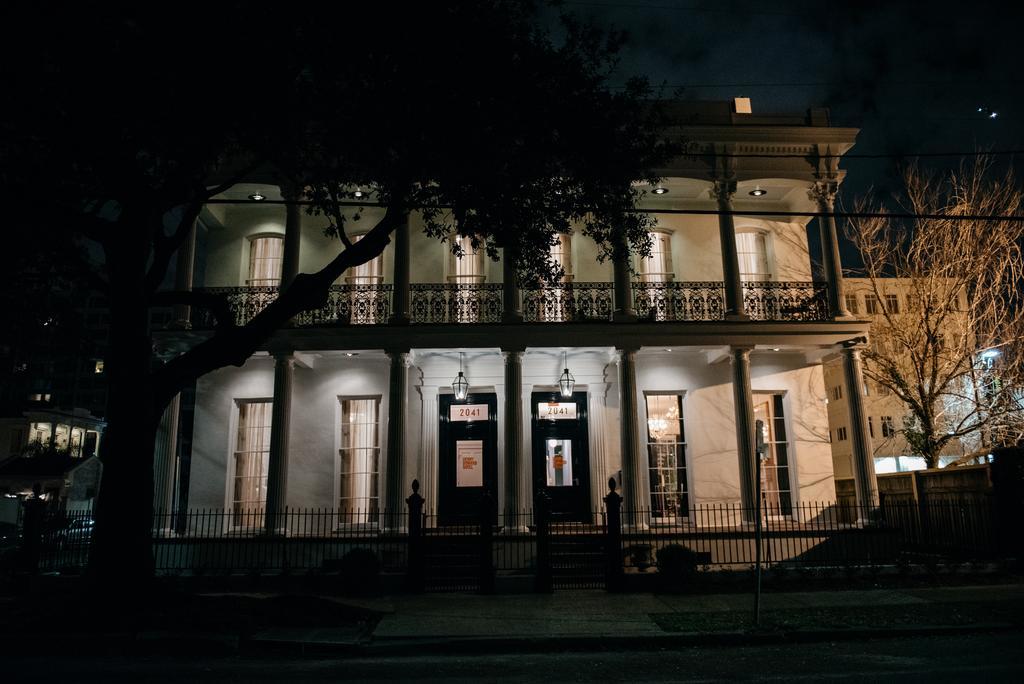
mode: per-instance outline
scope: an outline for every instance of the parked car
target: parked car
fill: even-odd
[[[74,517],[67,521],[66,524],[59,528],[54,535],[54,539],[58,548],[72,548],[86,546],[90,544],[94,526],[94,520],[90,517]]]

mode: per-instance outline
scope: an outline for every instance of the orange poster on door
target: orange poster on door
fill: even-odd
[[[457,440],[456,445],[456,487],[483,487],[483,470],[482,465],[483,440]]]

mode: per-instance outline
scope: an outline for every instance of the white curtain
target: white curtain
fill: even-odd
[[[252,286],[274,286],[280,283],[282,270],[284,238],[277,236],[266,236],[252,239],[250,246],[250,263],[248,284]]]

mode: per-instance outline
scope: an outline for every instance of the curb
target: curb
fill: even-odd
[[[967,625],[929,625],[873,629],[796,630],[780,632],[730,632],[635,635],[558,635],[517,637],[387,638],[370,639],[355,643],[312,642],[248,639],[239,643],[239,653],[245,655],[273,653],[278,654],[327,654],[374,657],[410,657],[428,655],[475,655],[509,653],[548,653],[572,651],[588,652],[629,650],[634,651],[653,651],[692,647],[724,647],[808,643],[931,636],[943,636],[1021,630],[1021,625],[999,622]]]

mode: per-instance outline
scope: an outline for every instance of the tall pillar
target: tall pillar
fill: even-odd
[[[177,252],[175,271],[175,290],[189,292],[193,289],[196,236],[197,224],[194,220],[187,237]],[[191,327],[191,307],[186,304],[174,306],[173,320],[176,327],[187,329]]]
[[[627,244],[616,245],[614,253],[613,268],[614,304],[613,320],[630,322],[636,320],[630,271],[629,264],[630,254]]]
[[[873,452],[866,412],[864,406],[864,388],[860,346],[850,345],[842,349],[842,362],[845,382],[847,390],[847,405],[850,418],[850,427],[852,446],[852,469],[854,477],[857,502],[862,520],[869,520],[871,511],[878,507],[878,490],[873,458]]]
[[[732,198],[736,190],[736,181],[732,179],[719,179],[714,182],[713,194],[717,200],[725,297],[726,318],[734,320],[746,318],[742,285],[740,276],[733,211]]]
[[[275,354],[275,366],[267,483],[267,491],[265,511],[265,529],[267,533],[274,534],[285,532],[285,522],[283,513],[287,500],[288,450],[289,443],[292,387],[294,368],[294,357],[289,353]]]
[[[393,271],[393,307],[391,317],[391,323],[398,324],[408,324],[410,320],[409,304],[410,300],[410,270],[409,221],[407,213],[404,220],[395,230],[395,242]]]
[[[281,283],[281,289],[287,288],[299,272],[300,243],[301,239],[301,222],[302,210],[298,202],[301,196],[301,190],[289,184],[282,184],[280,188],[283,199],[287,202],[286,207],[285,232],[283,251]]]
[[[751,522],[755,519],[754,510],[756,503],[756,478],[760,477],[759,466],[757,462],[755,426],[750,374],[750,359],[751,347],[733,347],[731,351],[732,381],[734,393],[734,404],[741,501],[746,522]]]
[[[503,351],[505,382],[504,433],[504,454],[505,462],[504,475],[505,509],[506,515],[514,516],[520,512],[520,491],[519,482],[522,459],[522,431],[523,423],[522,400],[522,350]],[[514,518],[510,517],[507,525],[511,526]]]
[[[638,469],[640,463],[636,374],[636,349],[621,349],[619,353],[619,371],[622,479],[622,488],[628,519],[635,524],[634,514],[643,504],[640,495],[640,476]]]
[[[164,412],[158,427],[156,446],[154,453],[154,495],[153,506],[155,512],[168,514],[162,521],[168,527],[172,526],[169,515],[174,506],[172,498],[174,494],[181,394],[175,395]]]
[[[510,323],[522,322],[523,318],[522,307],[514,260],[509,253],[509,249],[507,246],[502,257],[503,277],[503,322]]]
[[[385,471],[386,475],[385,506],[391,519],[386,521],[386,525],[393,529],[399,526],[404,518],[403,513],[403,495],[407,486],[403,481],[405,458],[405,446],[407,399],[407,370],[409,363],[409,353],[405,351],[387,351],[390,360],[387,443]]]
[[[838,187],[838,180],[817,180],[808,191],[809,197],[816,202],[818,211],[823,215],[818,217],[823,266],[827,283],[828,298],[830,310],[835,317],[850,317],[850,313],[846,307],[843,289],[843,279],[836,224],[834,213],[834,202]]]

